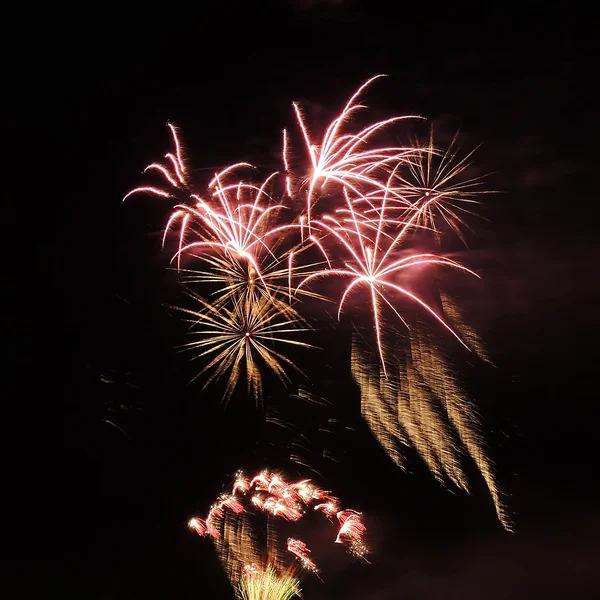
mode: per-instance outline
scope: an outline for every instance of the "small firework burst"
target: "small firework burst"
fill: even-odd
[[[211,360],[200,372],[197,377],[208,371],[212,371],[206,382],[205,386],[229,373],[224,398],[228,401],[245,370],[248,393],[253,394],[257,402],[261,400],[262,390],[261,360],[282,382],[289,380],[283,365],[297,369],[293,362],[272,346],[293,345],[310,349],[311,345],[289,337],[309,329],[298,313],[287,304],[284,311],[278,304],[263,296],[255,300],[246,296],[234,300],[230,306],[211,304],[189,289],[188,293],[201,307],[197,310],[174,307],[191,317],[187,319],[193,326],[192,334],[200,339],[186,344],[180,348],[196,352],[195,359],[208,356]]]

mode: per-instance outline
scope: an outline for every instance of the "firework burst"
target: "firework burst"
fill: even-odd
[[[275,202],[268,190],[278,173],[273,173],[259,185],[248,183],[238,177],[237,173],[240,168],[251,167],[245,163],[239,163],[228,168],[217,174],[209,184],[209,199],[204,199],[192,193],[195,205],[177,205],[167,225],[166,232],[170,229],[176,221],[181,221],[180,246],[177,256],[193,250],[197,252],[203,249],[210,253],[230,255],[246,260],[255,270],[257,279],[262,279],[262,274],[258,261],[258,256],[265,251],[272,254],[268,244],[275,237],[298,227],[294,224],[272,225],[276,214],[287,209],[284,204]],[[199,240],[184,244],[184,226],[190,219],[200,225]]]
[[[187,290],[188,295],[200,306],[199,310],[173,307],[192,318],[185,319],[193,325],[192,334],[200,339],[183,345],[181,349],[195,352],[195,360],[207,356],[211,359],[196,377],[208,371],[212,371],[206,382],[205,386],[229,373],[224,396],[225,402],[230,398],[245,370],[248,394],[252,393],[256,401],[260,401],[262,394],[261,360],[284,384],[288,379],[284,365],[297,369],[293,362],[271,346],[283,345],[313,348],[310,344],[289,337],[308,330],[302,317],[288,304],[283,312],[277,303],[264,296],[254,299],[244,296],[235,298],[228,306],[221,304],[215,306],[191,290]]]
[[[179,265],[183,254],[193,248],[196,252],[203,249],[213,253],[217,251],[244,259],[254,266],[260,279],[261,273],[256,262],[257,249],[269,251],[269,242],[274,236],[298,227],[294,224],[272,225],[275,214],[288,209],[285,205],[274,201],[271,191],[280,173],[272,173],[258,185],[248,181],[242,174],[256,171],[251,164],[244,162],[235,163],[217,172],[207,186],[207,195],[201,196],[192,192],[177,130],[170,122],[169,128],[173,137],[175,152],[166,153],[168,164],[152,163],[145,168],[144,173],[149,171],[157,173],[162,179],[162,187],[148,186],[136,187],[125,195],[124,200],[136,194],[146,194],[175,199],[176,203],[166,225],[163,238],[163,246],[168,234],[179,225],[179,248],[175,255]],[[189,237],[198,237],[201,239],[185,243]]]
[[[311,227],[313,207],[317,200],[317,196],[325,194],[325,189],[328,183],[338,184],[338,192],[342,188],[349,189],[357,195],[367,195],[376,192],[387,192],[395,196],[400,202],[404,198],[386,183],[390,170],[396,169],[399,165],[407,163],[419,150],[412,147],[380,146],[368,146],[375,136],[400,121],[419,117],[413,116],[398,116],[373,123],[354,133],[346,132],[345,125],[365,106],[356,102],[368,86],[383,75],[378,75],[368,80],[354,93],[341,112],[328,126],[319,145],[315,144],[310,135],[299,105],[294,103],[295,114],[310,158],[311,174],[302,183],[307,187],[306,195],[307,225]],[[287,161],[284,144],[284,162],[287,166]]]
[[[477,216],[470,208],[479,203],[481,195],[494,193],[482,187],[487,175],[463,178],[473,164],[472,158],[477,148],[461,157],[457,144],[458,134],[454,136],[453,140],[445,151],[440,150],[434,143],[433,128],[431,128],[428,143],[423,145],[416,141],[415,148],[419,150],[407,163],[407,168],[399,178],[398,192],[410,203],[409,211],[415,211],[417,215],[416,223],[433,230],[439,243],[440,237],[439,223],[443,222],[467,245],[461,228],[470,228],[465,219],[466,215]],[[402,206],[401,210],[406,210],[406,206]]]
[[[347,207],[338,211],[344,215],[341,219],[327,217],[315,222],[316,226],[334,238],[346,252],[348,260],[343,263],[343,268],[333,268],[328,258],[329,268],[310,274],[299,284],[300,289],[313,279],[339,275],[350,280],[341,297],[338,310],[338,319],[349,296],[360,287],[366,288],[369,292],[380,359],[385,373],[385,360],[381,338],[382,314],[382,305],[388,306],[402,322],[406,323],[389,298],[390,293],[402,296],[417,304],[431,315],[464,345],[460,338],[435,310],[405,286],[399,284],[398,278],[402,273],[419,266],[434,265],[451,267],[477,276],[474,272],[454,261],[444,257],[425,253],[411,254],[402,258],[398,258],[398,252],[405,241],[406,233],[414,225],[417,215],[404,223],[388,218],[386,214],[387,205],[385,195],[379,210],[379,215],[375,218],[362,214],[356,210],[355,203],[365,198],[352,199],[344,189]],[[390,234],[390,224],[393,228]]]

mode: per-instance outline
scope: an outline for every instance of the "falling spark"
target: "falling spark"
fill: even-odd
[[[481,427],[473,405],[467,398],[450,366],[450,362],[430,340],[422,326],[411,329],[408,349],[402,351],[396,334],[390,330],[389,346],[394,348],[394,352],[387,352],[390,368],[386,374],[372,361],[373,357],[355,335],[352,353],[352,374],[360,389],[363,416],[378,441],[399,466],[405,467],[405,459],[400,450],[401,446],[414,447],[436,479],[446,486],[446,477],[456,486],[468,492],[468,481],[460,460],[465,451],[474,461],[485,481],[495,506],[497,515],[504,528],[510,531],[512,526],[480,434]]]
[[[491,359],[480,336],[474,328],[468,324],[464,316],[464,312],[454,299],[440,287],[440,299],[443,311],[447,319],[452,325],[453,329],[458,332],[461,337],[473,352],[475,352],[480,359],[490,364],[494,364]]]

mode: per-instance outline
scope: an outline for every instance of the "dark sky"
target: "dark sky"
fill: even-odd
[[[261,422],[260,414],[239,402],[223,412],[216,398],[186,384],[191,372],[187,361],[173,351],[182,330],[161,305],[175,293],[158,237],[169,208],[146,198],[122,205],[123,194],[141,181],[143,167],[163,154],[169,142],[166,121],[180,126],[192,164],[200,170],[245,159],[272,168],[282,127],[293,125],[292,101],[298,100],[318,119],[329,119],[358,85],[374,73],[388,73],[366,96],[375,116],[416,113],[430,119],[443,136],[461,130],[461,144],[480,147],[477,160],[501,194],[491,196],[464,258],[484,274],[484,284],[461,289],[469,319],[485,338],[496,366],[471,368],[468,380],[485,420],[488,442],[515,518],[516,534],[503,533],[483,486],[476,484],[471,497],[444,491],[414,458],[410,475],[393,468],[357,419],[359,399],[347,394],[347,354],[310,367],[334,399],[336,410],[314,413],[295,403],[287,417],[311,432],[312,455],[330,446],[343,462],[314,460],[328,485],[369,516],[375,552],[370,566],[335,560],[324,584],[306,579],[306,598],[562,598],[589,598],[595,589],[600,518],[593,472],[597,471],[597,285],[596,184],[598,121],[594,90],[596,45],[591,14],[549,8],[463,8],[455,4],[391,9],[383,2],[219,3],[192,14],[182,5],[139,10],[139,22],[108,10],[80,17],[57,9],[43,16],[14,15],[14,31],[5,38],[4,183],[5,288],[9,306],[2,313],[7,354],[5,408],[7,494],[15,499],[3,552],[14,573],[9,598],[84,597],[94,599],[233,597],[208,543],[191,535],[184,525],[191,513],[204,510],[238,466],[286,461],[275,448],[289,434]],[[325,440],[313,424],[334,415],[345,423]],[[125,406],[115,418],[127,435],[104,423],[108,407]]]

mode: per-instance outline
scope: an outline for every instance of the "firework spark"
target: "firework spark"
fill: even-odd
[[[349,538],[353,540],[360,540],[366,531],[366,528],[362,522],[361,514],[352,510],[346,510],[338,512],[337,517],[340,523],[340,528],[335,543],[342,543],[342,538]]]
[[[367,562],[365,555],[369,551],[364,543],[363,538],[366,532],[366,527],[363,522],[361,513],[353,510],[344,510],[338,512],[336,516],[340,524],[340,528],[335,543],[346,543],[353,555],[362,558]]]
[[[309,556],[311,552],[303,541],[293,538],[288,538],[287,543],[287,548],[300,562],[305,569],[317,573],[317,568],[315,563]]]

